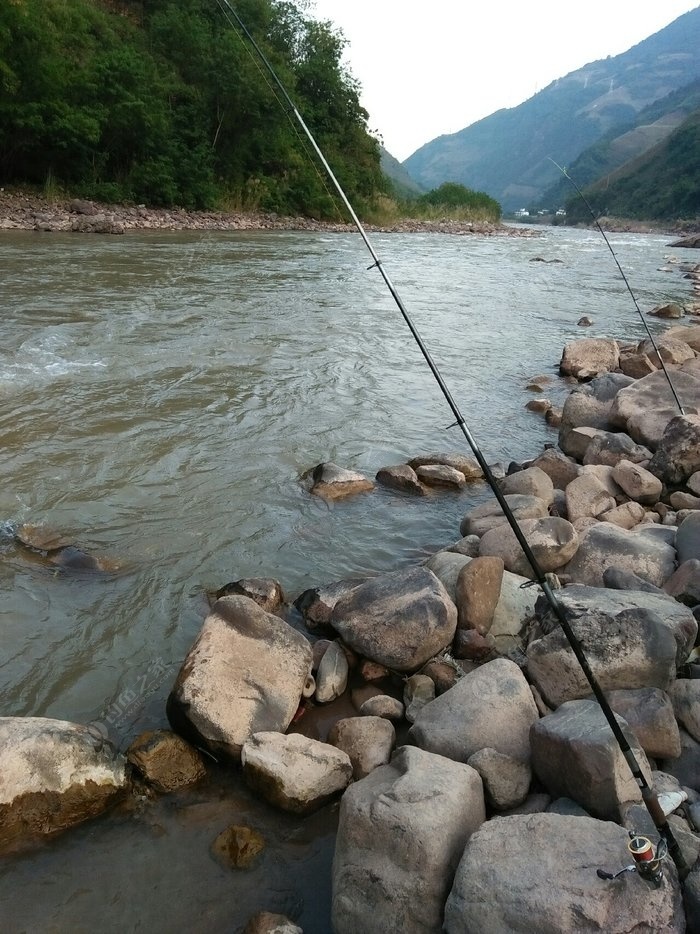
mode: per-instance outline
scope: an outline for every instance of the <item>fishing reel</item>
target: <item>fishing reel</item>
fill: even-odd
[[[663,837],[655,847],[650,839],[630,830],[628,849],[633,858],[634,862],[615,873],[610,873],[602,869],[597,870],[598,877],[607,880],[613,880],[627,872],[636,872],[646,881],[657,887],[661,885],[663,878],[663,862],[668,856],[668,844]]]

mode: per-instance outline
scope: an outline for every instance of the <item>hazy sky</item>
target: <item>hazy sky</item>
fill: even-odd
[[[401,160],[437,136],[459,130],[501,108],[517,105],[556,79],[592,61],[621,53],[669,24],[680,15],[698,6],[697,0],[589,0],[584,4],[572,4],[557,0],[414,0],[312,0],[311,9],[318,19],[330,20],[341,28],[349,44],[345,55],[351,71],[362,85],[362,104],[370,113],[369,128],[380,133],[388,151]]]

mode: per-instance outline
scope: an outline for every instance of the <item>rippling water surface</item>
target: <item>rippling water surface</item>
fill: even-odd
[[[166,695],[204,616],[206,592],[243,576],[277,577],[290,597],[313,585],[356,573],[394,570],[457,538],[460,516],[488,494],[481,485],[416,501],[383,490],[331,506],[309,495],[299,476],[324,459],[368,473],[431,450],[466,450],[460,434],[444,430],[453,418],[357,235],[293,233],[155,234],[111,238],[3,233],[0,239],[0,445],[0,530],[18,522],[45,522],[75,539],[88,552],[118,560],[123,570],[110,576],[58,573],[20,553],[1,530],[0,715],[48,716],[84,722],[109,718],[123,748],[143,728],[163,725]],[[176,797],[84,826],[37,852],[0,864],[0,929],[14,931],[237,931],[253,911],[266,907],[295,914],[309,934],[326,932],[333,813],[301,823],[273,813],[250,799],[234,778],[223,774],[205,792]],[[375,236],[374,244],[489,461],[525,459],[557,435],[525,407],[527,382],[539,373],[553,376],[547,396],[560,402],[567,389],[555,374],[564,342],[584,336],[642,337],[643,328],[603,241],[589,232],[546,228],[537,239],[395,235]],[[616,235],[610,238],[643,310],[690,293],[680,271],[660,271],[670,250],[664,236]],[[270,838],[262,867],[233,878],[207,854],[212,836],[242,813]],[[123,694],[136,699],[117,717],[114,705]],[[583,332],[575,323],[586,313],[595,325]],[[537,256],[562,263],[530,262]]]

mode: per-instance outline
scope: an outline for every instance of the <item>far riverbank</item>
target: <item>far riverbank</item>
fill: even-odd
[[[80,199],[48,199],[30,192],[1,190],[0,195],[0,230],[35,230],[41,232],[64,232],[122,234],[130,230],[197,230],[220,231],[243,230],[269,230],[345,232],[355,229],[353,224],[325,222],[305,217],[286,217],[273,213],[190,211],[180,208],[153,208],[142,205],[106,204]],[[385,226],[365,224],[368,231],[406,233],[417,232],[491,236],[538,237],[541,233],[528,227],[445,219],[437,221],[403,219]]]

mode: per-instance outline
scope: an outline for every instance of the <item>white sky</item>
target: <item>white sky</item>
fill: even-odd
[[[500,109],[517,105],[562,76],[594,60],[620,54],[698,5],[697,0],[588,0],[584,5],[555,0],[398,0],[311,0],[309,12],[340,27],[349,43],[346,52],[347,65],[362,87],[362,105],[370,112],[369,127],[380,134],[388,151],[401,161],[439,135],[455,132]]]

